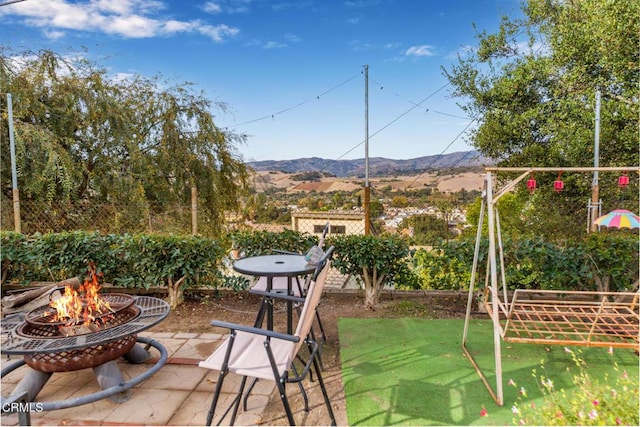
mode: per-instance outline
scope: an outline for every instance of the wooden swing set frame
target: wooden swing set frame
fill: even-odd
[[[462,342],[462,349],[473,365],[495,402],[500,406],[504,405],[502,370],[501,342],[527,343],[553,345],[628,348],[638,351],[640,347],[639,291],[627,292],[595,292],[516,289],[510,300],[507,289],[503,251],[498,211],[495,207],[497,201],[533,172],[553,172],[640,171],[640,167],[526,168],[485,168],[486,173],[477,233]],[[487,213],[489,241],[483,303],[493,322],[496,386],[494,390],[467,348],[468,328],[473,300],[485,209]],[[508,183],[494,196],[492,173],[501,171],[522,172],[517,178]],[[498,284],[500,279],[502,289]]]

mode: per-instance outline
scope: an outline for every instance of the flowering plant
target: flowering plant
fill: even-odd
[[[592,378],[587,371],[587,367],[580,350],[576,352],[565,347],[565,352],[571,356],[578,372],[572,377],[575,389],[569,390],[562,389],[556,390],[552,379],[533,370],[533,376],[543,396],[543,401],[539,405],[525,402],[526,394],[525,388],[521,387],[518,399],[511,409],[514,414],[514,423],[520,425],[639,425],[639,399],[638,378],[632,378],[626,371],[620,372],[618,364],[613,362],[614,376],[605,375],[602,381]],[[511,379],[508,384],[514,387],[518,386]],[[609,354],[614,353],[610,347]],[[544,362],[541,366],[544,372]]]

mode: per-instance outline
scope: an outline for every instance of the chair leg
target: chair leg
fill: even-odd
[[[276,382],[278,389],[289,423],[289,425],[294,426],[295,422],[293,416],[288,400],[286,393],[285,384],[285,380],[281,379]]]
[[[232,416],[230,423],[230,425],[234,425],[235,421],[238,411],[241,399],[246,383],[248,377],[244,376],[241,382],[240,388],[239,389],[238,394],[235,400],[235,404]]]
[[[321,321],[320,315],[317,309],[316,310],[316,318],[318,322],[319,327],[321,332],[322,339],[322,343],[325,343],[327,340],[324,328]]]
[[[337,425],[334,414],[332,409],[331,402],[328,395],[323,379],[321,375],[320,368],[316,357],[315,356],[313,362],[316,373],[323,395],[328,411],[330,418],[332,427]]]
[[[258,378],[253,378],[244,396],[243,405],[244,412],[245,411],[247,411],[247,403],[249,396],[255,385],[259,380]]]
[[[217,425],[219,426],[233,408],[233,411],[231,419],[228,425],[234,425],[235,419],[236,419],[242,395],[246,384],[247,378],[248,377],[244,376],[241,383],[237,396],[221,416]],[[221,393],[224,380],[228,372],[221,371],[218,380],[210,408],[207,415],[206,425],[211,426],[215,414],[215,410]]]
[[[216,408],[222,387],[223,382],[227,372],[221,371],[220,372],[214,393],[214,394],[210,408],[207,415],[206,424],[207,426],[211,426],[213,420],[215,408]]]
[[[265,299],[267,298],[263,298],[254,324],[255,327],[261,327],[264,320],[264,317],[266,313],[267,309],[267,304],[269,304],[269,302]]]
[[[301,393],[303,397],[304,405],[304,409],[308,414],[309,410],[308,397],[303,385],[302,386],[302,381],[298,381],[297,383]],[[299,376],[297,372],[297,370],[294,364],[293,363],[291,367],[295,376],[297,377]]]

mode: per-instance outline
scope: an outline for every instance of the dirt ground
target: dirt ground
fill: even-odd
[[[418,292],[386,292],[382,297],[379,307],[374,311],[364,309],[363,297],[356,292],[330,291],[324,295],[319,309],[327,340],[322,349],[323,376],[332,404],[338,425],[347,425],[344,393],[341,372],[337,323],[339,318],[391,318],[412,317],[429,319],[440,318],[464,318],[467,300],[467,294],[445,292],[429,294]],[[226,333],[227,331],[210,327],[210,321],[214,319],[244,324],[252,324],[261,299],[247,293],[243,292],[220,295],[207,295],[199,294],[187,296],[187,301],[171,313],[165,321],[154,327],[153,331],[195,332],[202,333]],[[287,389],[295,420],[297,425],[326,425],[330,423],[317,381],[310,382],[306,381],[305,388],[309,395],[310,413],[303,412],[302,398],[295,384],[289,385]],[[285,416],[279,396],[274,392],[262,420],[258,420],[258,424],[273,425],[287,425],[288,421]],[[285,331],[284,315],[276,315],[274,329]],[[275,307],[276,314],[285,312],[283,307]]]

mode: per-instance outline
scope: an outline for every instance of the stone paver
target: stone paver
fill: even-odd
[[[206,372],[193,366],[173,365],[166,365],[143,383],[145,389],[161,389],[192,391],[204,378]]]
[[[130,399],[119,404],[106,399],[75,407],[31,414],[31,425],[204,425],[219,372],[197,367],[197,363],[207,357],[226,336],[221,334],[161,333],[143,333],[142,335],[158,341],[166,348],[169,355],[169,362],[152,376],[130,390]],[[37,401],[49,402],[84,396],[101,390],[91,368],[77,371],[53,374],[38,396]],[[275,387],[275,382],[262,380],[258,382],[252,391],[246,412],[240,409],[235,425],[256,425],[261,423],[261,416]],[[241,377],[231,374],[226,377],[218,408],[223,410],[230,404],[234,396],[231,392],[237,390]],[[23,366],[2,378],[2,397],[8,397],[13,389],[29,367]],[[151,363],[132,365],[121,359],[118,365],[126,382],[151,368]],[[1,426],[17,425],[18,419],[16,414],[2,415]],[[3,368],[13,361],[2,359]],[[159,353],[152,349],[152,354],[156,359]]]

